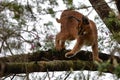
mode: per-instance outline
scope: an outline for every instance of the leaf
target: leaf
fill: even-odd
[[[52,8],[48,8],[48,12],[51,14],[54,14],[54,12]]]

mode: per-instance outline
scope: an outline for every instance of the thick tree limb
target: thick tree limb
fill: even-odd
[[[51,50],[47,50],[49,51],[39,51],[31,53],[26,54],[14,55],[15,56],[1,57],[0,60],[2,62],[6,62],[4,63],[9,62],[24,62],[39,61],[45,61],[60,60],[81,60],[88,61],[92,61],[92,52],[88,51],[82,51],[84,50],[79,51],[77,55],[71,58],[65,58],[65,53],[69,51],[70,50],[65,50],[60,52]],[[99,53],[99,57],[104,61],[108,61],[106,60],[111,59],[113,58],[113,56],[109,55],[111,54]],[[120,58],[116,56],[114,56],[114,58],[116,58],[119,63],[120,63]]]
[[[31,62],[27,63],[28,62],[22,63],[23,62],[19,63],[4,63],[6,64],[2,63],[0,65],[0,75],[1,77],[6,76],[12,74],[17,74],[26,73],[39,72],[54,71],[62,71],[75,70],[73,71],[78,70],[89,70],[94,71],[98,70],[98,66],[94,63],[92,61],[88,61],[72,60],[67,61],[63,60],[56,60],[52,61],[40,61],[36,63],[35,62]],[[106,70],[107,69],[105,72],[110,72],[112,71],[110,67],[109,69],[110,66],[107,66]]]
[[[6,76],[12,74],[30,73],[35,72],[44,72],[48,70],[49,71],[63,71],[70,70],[72,68],[74,70],[89,70],[94,71],[98,69],[98,67],[92,60],[92,52],[86,51],[80,51],[75,57],[71,58],[68,58],[70,59],[64,57],[65,53],[69,50],[65,50],[61,52],[53,51],[54,50],[49,50],[47,51],[39,51],[29,54],[31,53],[27,54],[15,55],[14,56],[4,57],[0,58],[0,75],[1,77]],[[104,61],[106,61],[110,59],[112,61],[109,63],[112,63],[114,59],[117,60],[118,65],[120,62],[120,58],[116,56],[112,56],[107,54],[101,53],[99,54],[100,58]],[[111,69],[112,68],[106,68],[110,70],[107,70],[107,72],[112,72]]]

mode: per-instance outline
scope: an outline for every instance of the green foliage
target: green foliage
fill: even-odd
[[[51,14],[52,17],[55,17],[55,13],[52,8],[48,8],[48,13]]]
[[[109,28],[113,35],[112,34],[111,38],[117,40],[115,41],[120,42],[120,21],[117,17],[116,19],[116,15],[112,12],[110,12],[109,15],[109,17],[105,19],[106,26]]]
[[[57,1],[55,0],[49,0],[50,5],[54,5],[52,6],[58,5]]]
[[[116,65],[115,67],[115,64],[111,64],[109,59],[108,61],[101,63],[97,63],[96,61],[96,63],[98,66],[99,75],[101,76],[103,71],[104,72],[110,71],[114,73],[117,77],[118,78],[120,78],[120,65]]]
[[[120,65],[119,65],[115,67],[114,74],[116,74],[117,77],[120,78]]]
[[[110,62],[110,60],[108,60],[108,61],[100,63],[96,62],[95,62],[98,66],[98,71],[100,72],[99,75],[102,75],[102,72],[107,72],[108,71],[108,67],[109,69],[111,65]]]
[[[112,12],[110,12],[109,15],[109,17],[105,19],[105,21],[108,27],[113,28],[114,27],[113,25],[114,23],[116,27],[116,25],[120,26],[120,21],[117,17],[116,19],[116,15]],[[119,29],[119,28],[118,27],[118,29]]]
[[[64,3],[68,5],[72,5],[73,4],[73,0],[63,0]]]
[[[120,42],[120,32],[116,33],[118,32],[114,32],[112,36],[111,35],[112,39],[118,40],[116,41]]]
[[[24,11],[24,6],[20,4],[18,4],[14,1],[12,2],[2,2],[1,5],[5,7],[14,12],[15,16],[14,17],[15,19],[19,19],[20,17],[20,15],[22,15]]]
[[[63,2],[67,5],[65,6],[69,9],[74,9],[73,0],[63,0]]]

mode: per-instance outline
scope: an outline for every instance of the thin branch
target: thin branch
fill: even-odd
[[[50,80],[49,70],[47,68],[47,72],[48,78]]]
[[[82,9],[87,9],[93,7],[99,6],[106,5],[106,3],[108,4],[112,2],[115,2],[111,0],[111,1],[104,3],[95,5],[96,6],[90,6],[78,7],[79,8],[75,7],[73,8],[77,10]],[[51,13],[40,13],[40,15],[53,14]],[[54,13],[61,12],[64,10],[57,10],[59,11],[54,11]]]
[[[5,42],[6,44],[8,49],[13,57],[13,55],[14,55],[8,43],[7,42],[6,40]]]
[[[65,80],[69,77],[72,72],[73,71],[69,71],[67,74],[67,76],[63,79]]]
[[[4,41],[2,41],[0,49],[0,54],[2,51],[2,49],[4,45]]]
[[[90,14],[94,9],[92,7],[92,10],[85,16],[89,16]]]
[[[17,74],[13,74],[12,78],[10,79],[13,80],[16,75]]]

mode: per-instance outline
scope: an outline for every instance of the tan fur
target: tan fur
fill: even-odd
[[[98,50],[97,35],[97,31],[95,23],[91,20],[90,20],[80,13],[76,11],[72,10],[64,10],[61,15],[60,19],[56,19],[57,22],[61,24],[61,30],[56,36],[56,41],[55,39],[56,46],[54,47],[58,50],[61,50],[65,48],[65,41],[68,40],[73,40],[77,39],[77,41],[74,47],[71,51],[66,53],[65,56],[65,57],[69,57],[68,58],[73,56],[80,50],[83,45],[87,45],[92,46],[93,56],[93,60],[100,61],[101,63],[101,59],[99,59],[98,54]],[[86,19],[84,20],[87,21],[88,19],[89,24],[84,24],[87,22],[83,22],[85,21],[82,19]]]

